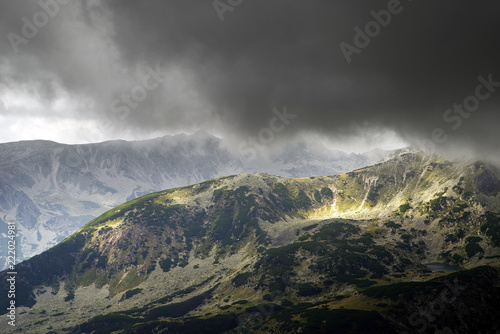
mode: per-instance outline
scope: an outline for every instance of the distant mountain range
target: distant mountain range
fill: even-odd
[[[67,145],[46,141],[28,141],[0,144],[0,233],[5,236],[7,232],[7,221],[17,221],[19,235],[18,258],[22,260],[38,254],[61,241],[89,221],[114,206],[152,192],[196,183],[221,176],[252,172],[265,172],[278,175],[296,177],[338,174],[375,163],[388,155],[390,151],[376,150],[362,154],[349,154],[324,148],[317,144],[305,141],[291,143],[278,153],[260,155],[257,159],[248,162],[238,154],[230,150],[227,142],[203,132],[198,132],[191,135],[166,136],[157,139],[133,142],[115,141],[83,145]],[[5,245],[1,244],[0,268],[5,268]]]
[[[402,150],[380,163],[340,175],[302,178],[290,178],[260,173],[223,177],[188,186],[153,193],[120,205],[96,218],[58,245],[17,265],[17,294],[18,325],[24,333],[352,333],[496,333],[500,328],[500,227],[500,170],[483,162],[452,161]],[[3,297],[8,289],[7,272],[0,273],[0,293]],[[1,316],[0,328],[6,328],[8,317]],[[5,312],[8,301],[3,298],[0,307]]]

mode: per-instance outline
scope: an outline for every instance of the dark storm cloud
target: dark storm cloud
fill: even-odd
[[[318,132],[333,136],[360,135],[367,128],[391,129],[410,140],[431,138],[434,129],[441,127],[447,137],[446,143],[470,144],[490,151],[498,149],[500,88],[481,103],[458,127],[457,113],[448,114],[448,123],[442,118],[445,111],[474,94],[481,75],[500,83],[500,33],[499,6],[496,1],[402,0],[398,6],[396,1],[275,1],[253,0],[233,1],[232,11],[224,11],[222,22],[211,1],[133,1],[114,0],[78,7],[79,25],[71,24],[73,32],[63,32],[63,22],[52,22],[24,49],[35,58],[34,65],[55,74],[52,78],[72,93],[95,97],[97,103],[94,111],[99,115],[116,116],[111,104],[142,82],[147,68],[161,67],[165,81],[160,88],[147,91],[147,97],[128,112],[119,125],[144,132],[161,130],[170,131],[209,126],[226,133],[255,134],[269,123],[274,108],[288,107],[288,111],[299,116],[287,128],[287,135],[302,131]],[[374,20],[371,11],[387,10],[390,6],[399,10],[366,47],[358,47],[349,64],[339,45],[343,42],[355,46],[355,26],[364,31],[367,23]],[[2,13],[2,31],[20,30],[19,18],[31,10],[17,1],[12,13]],[[67,54],[66,43],[81,50]],[[12,59],[9,66],[23,67]],[[101,41],[94,49],[89,41]],[[12,51],[7,51],[6,58],[15,57]],[[1,49],[9,48],[5,41]],[[112,63],[116,69],[106,68]],[[229,4],[227,0],[218,3]]]

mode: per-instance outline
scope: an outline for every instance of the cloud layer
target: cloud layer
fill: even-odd
[[[203,129],[229,136],[255,136],[270,123],[273,108],[287,107],[288,112],[297,116],[280,135],[282,139],[299,133],[313,133],[335,139],[353,136],[370,136],[376,132],[394,132],[409,142],[430,139],[446,145],[492,154],[498,152],[500,89],[495,83],[500,81],[499,4],[493,0],[465,1],[442,0],[338,1],[315,0],[307,1],[222,0],[218,1],[142,1],[124,0],[72,2],[63,5],[54,0],[35,2],[3,2],[0,9],[0,27],[2,32],[0,64],[0,113],[5,120],[40,118],[94,125],[94,129],[87,131],[88,140],[132,135],[139,137],[154,133],[170,133]],[[23,28],[28,20],[39,30],[14,48],[12,32],[24,38]],[[479,76],[494,83],[479,90],[482,97],[475,106],[476,88],[482,83]],[[453,104],[469,103],[470,112],[457,112]],[[41,25],[44,21],[40,11],[47,13],[47,24]]]

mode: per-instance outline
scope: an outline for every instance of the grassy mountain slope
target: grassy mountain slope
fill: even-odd
[[[119,206],[95,219],[57,246],[18,265],[17,302],[20,307],[19,326],[24,332],[78,330],[85,332],[149,332],[166,328],[180,333],[239,331],[288,333],[300,330],[307,333],[330,332],[334,329],[343,333],[385,333],[447,327],[460,333],[469,327],[484,331],[487,317],[495,315],[499,278],[497,270],[500,256],[500,183],[498,170],[483,163],[452,162],[419,154],[401,154],[383,163],[342,175],[294,179],[262,174],[246,174],[221,178],[186,187],[154,193]],[[457,322],[452,313],[465,317],[464,309],[454,310],[455,301],[470,303],[482,300],[483,315],[473,321],[463,320]],[[431,302],[447,289],[449,281],[459,287],[452,303],[441,302],[443,310],[422,318]],[[429,272],[424,263],[441,262],[471,270],[447,275]]]

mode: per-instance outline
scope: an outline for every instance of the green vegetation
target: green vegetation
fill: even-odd
[[[333,200],[334,195],[332,191],[329,187],[323,187],[321,190],[321,195],[327,199],[331,200],[332,198]]]
[[[163,272],[167,272],[171,269],[172,265],[172,260],[171,258],[167,258],[167,259],[160,260],[159,263],[160,266],[163,271]]]
[[[488,212],[484,216],[485,222],[481,226],[481,232],[485,233],[491,240],[492,244],[496,247],[500,247],[500,214],[496,213]]]
[[[194,194],[198,194],[202,193],[210,188],[215,185],[219,181],[217,180],[207,180],[209,181],[202,182],[192,188]]]
[[[212,237],[214,241],[221,241],[225,244],[229,244],[231,239],[232,233],[234,214],[235,208],[232,206],[227,206],[229,207],[218,208],[217,217],[214,223],[214,227],[212,233]]]
[[[335,177],[297,180],[266,176],[242,186],[215,180],[185,189],[179,197],[207,192],[192,201],[188,198],[177,198],[169,191],[146,196],[109,211],[51,250],[18,265],[23,278],[18,283],[17,304],[31,306],[35,303],[34,290],[40,287],[52,286],[57,290],[64,282],[67,306],[81,302],[74,300],[77,287],[94,284],[99,288],[109,285],[110,297],[123,292],[120,301],[132,304],[145,298],[150,303],[141,307],[97,317],[79,327],[82,332],[105,333],[119,331],[126,333],[174,332],[187,333],[231,331],[247,316],[256,312],[262,315],[261,323],[253,323],[248,330],[314,333],[329,332],[392,332],[392,327],[378,312],[361,310],[397,311],[400,319],[406,319],[434,294],[443,292],[445,278],[451,283],[455,277],[475,294],[474,281],[499,283],[492,269],[461,273],[457,276],[426,272],[421,264],[428,256],[440,251],[444,262],[469,266],[486,253],[493,262],[497,259],[492,246],[500,246],[500,214],[489,212],[478,219],[478,212],[488,207],[478,200],[465,201],[463,193],[472,188],[465,181],[452,188],[458,196],[444,197],[448,189],[438,192],[432,200],[422,205],[423,196],[428,196],[425,186],[414,192],[399,189],[404,177],[416,183],[415,175],[422,175],[417,184],[436,185],[431,177],[441,182],[450,170],[447,164],[436,164],[434,173],[424,173],[394,166],[389,176],[380,175],[378,184],[370,189],[367,199],[373,206],[394,191],[403,201],[397,212],[390,208],[383,211],[371,210],[381,215],[371,217],[359,206],[366,193],[366,181],[376,175],[368,168]],[[224,263],[213,268],[216,277],[165,296],[152,297],[152,293],[161,293],[163,286],[153,292],[136,288],[158,265],[165,273],[177,267],[175,274],[203,274],[198,267],[205,268],[200,259],[210,260],[211,250],[215,250],[215,263]],[[358,222],[346,219],[308,220],[326,213],[326,204],[335,197],[329,183],[336,190],[339,210],[355,208],[366,220]],[[225,272],[225,257],[239,252],[244,256],[243,269]],[[412,206],[425,217],[397,220],[397,215],[408,213]],[[430,224],[429,235],[437,241],[427,248],[422,222]],[[215,278],[221,287],[206,286],[201,287]],[[196,260],[183,272],[193,254]],[[57,310],[52,310],[50,316],[64,316]],[[433,246],[442,240],[446,241],[440,249]],[[319,211],[303,213],[314,205]],[[421,281],[426,276],[438,277],[426,282]],[[269,240],[259,224],[269,230]],[[376,167],[376,172],[382,174],[383,164]],[[264,315],[259,307],[273,310]],[[303,234],[296,243],[287,241]],[[6,288],[4,273],[0,286]],[[110,226],[123,219],[123,225]],[[495,297],[496,287],[488,291]],[[403,312],[407,306],[412,308],[408,314]],[[297,218],[311,214],[302,221]],[[454,173],[452,180],[461,174]]]
[[[323,241],[335,239],[340,238],[348,238],[355,234],[358,234],[361,230],[360,228],[352,224],[341,222],[337,222],[332,219],[332,223],[327,224],[320,228],[320,230],[313,235],[313,239],[317,241]]]
[[[364,234],[360,235],[361,229],[355,225],[347,223],[333,222],[323,226],[315,233],[306,237],[312,241],[296,242],[285,246],[266,250],[256,265],[257,269],[262,269],[263,273],[258,285],[263,287],[268,286],[271,291],[278,290],[283,291],[289,286],[283,283],[282,277],[291,271],[289,270],[300,263],[297,255],[299,251],[306,251],[315,256],[309,268],[312,272],[325,276],[325,279],[335,282],[354,284],[360,287],[365,287],[376,283],[365,279],[368,275],[372,278],[381,278],[389,272],[387,267],[393,263],[395,256],[384,247],[376,244],[370,234]],[[321,288],[304,283],[297,286],[299,296],[307,296],[321,293]],[[412,261],[401,263],[402,268],[412,267]]]
[[[224,191],[225,188],[228,188],[226,187],[222,188],[214,190],[213,195],[213,200],[216,201],[220,200],[222,198]]]
[[[274,185],[273,190],[277,197],[274,197],[274,202],[277,203],[281,203],[281,204],[286,212],[291,211],[293,210],[295,206],[293,201],[292,196],[289,191],[284,184],[278,182]]]
[[[170,302],[175,298],[177,298],[188,294],[195,291],[200,287],[205,285],[206,284],[210,281],[214,279],[213,275],[202,282],[196,285],[191,286],[187,288],[166,296],[159,299],[146,305],[146,307],[149,306],[157,304],[164,304]]]
[[[132,325],[122,332],[125,334],[145,334],[165,332],[193,334],[200,333],[222,333],[230,330],[234,328],[238,325],[237,319],[235,314],[229,313],[230,314],[215,315],[209,318],[205,319],[191,318],[180,321],[170,320],[172,321],[155,321]],[[106,334],[111,332],[102,332]]]
[[[142,292],[142,289],[138,288],[135,289],[127,290],[123,295],[121,299],[121,301],[131,298],[133,296]]]
[[[481,237],[476,237],[472,236],[474,237],[468,237],[466,240],[466,245],[465,250],[468,257],[470,258],[476,255],[477,254],[482,254],[485,252],[484,251],[480,245],[478,243],[483,240],[482,239]]]
[[[315,224],[310,225],[302,228],[303,231],[308,231],[313,229],[317,227],[320,224],[315,223]]]
[[[460,204],[456,204],[453,208],[453,212],[456,213],[464,211],[467,207],[468,209],[468,205],[467,203],[464,203]]]
[[[443,197],[443,196],[448,190],[447,186],[442,192],[434,194],[435,198],[436,196],[437,198],[430,200],[428,204],[428,210],[430,210],[434,212],[438,211],[443,210],[447,207],[448,203],[448,197]]]
[[[429,300],[434,301],[442,300],[443,291],[449,291],[453,292],[455,298],[463,298],[461,302],[468,300],[484,300],[488,299],[491,294],[491,288],[496,292],[498,288],[494,287],[498,281],[498,272],[492,268],[487,266],[483,266],[468,270],[455,272],[447,275],[437,277],[428,281],[422,282],[404,282],[372,287],[362,290],[362,294],[372,298],[386,300],[391,300],[395,302],[393,310],[403,311],[410,315],[417,305],[429,305]],[[495,297],[489,299],[489,303],[497,303],[499,298]],[[454,323],[449,323],[448,326],[453,327]],[[477,297],[477,294],[482,294],[482,297]],[[460,302],[456,300],[455,305]],[[451,309],[452,313],[457,311]]]
[[[105,334],[113,332],[127,327],[138,322],[138,320],[129,316],[116,314],[109,314],[97,316],[88,321],[83,324],[78,328],[78,332],[89,333],[91,332],[97,334]]]
[[[222,200],[216,203],[215,215],[216,217],[211,234],[212,240],[220,242],[222,246],[226,246],[233,249],[238,240],[243,240],[255,233],[261,242],[265,241],[265,234],[259,227],[257,217],[257,210],[256,195],[247,193],[251,192],[248,187],[243,186],[233,190],[226,190],[222,196]]]
[[[373,205],[375,205],[380,195],[380,191],[384,186],[384,185],[380,183],[375,186],[371,187],[367,197],[367,200]]]
[[[147,322],[140,318],[134,318],[129,316],[117,314],[108,314],[110,315],[99,316],[95,317],[76,328],[73,332],[78,332],[100,334],[106,334],[120,330],[124,333],[145,334],[155,333],[169,331],[176,333],[214,333],[223,332],[235,328],[238,324],[236,315],[232,314],[215,315],[207,319],[187,318],[180,321],[173,319],[169,321],[162,321],[156,320]]]
[[[385,225],[385,226],[389,228],[397,229],[402,227],[402,225],[400,224],[398,224],[393,221],[389,221],[383,224]]]
[[[322,201],[322,197],[319,191],[317,190],[315,190],[313,195],[315,200],[317,201],[315,202],[321,203]]]
[[[337,309],[333,310],[314,308],[307,309],[307,304],[302,307],[292,307],[272,315],[272,318],[276,320],[281,324],[280,331],[284,333],[293,333],[298,332],[299,328],[301,333],[309,334],[318,333],[358,333],[375,334],[382,333],[393,334],[397,333],[391,323],[376,312],[359,310]],[[299,316],[302,321],[293,320],[291,319]]]
[[[453,243],[457,242],[465,237],[465,230],[461,228],[454,233],[450,234],[448,234],[445,238],[445,242],[449,243]]]
[[[370,280],[359,280],[359,279],[355,281],[355,285],[360,288],[364,288],[369,287],[373,285],[377,284],[377,282]]]
[[[242,285],[246,284],[248,280],[252,275],[252,273],[248,272],[244,272],[246,273],[241,273],[235,276],[232,280],[233,285],[236,287],[242,286]]]
[[[182,302],[169,304],[167,305],[154,308],[148,311],[145,316],[145,320],[148,321],[155,320],[164,317],[176,318],[181,317],[185,315],[189,312],[193,310],[203,303],[206,299],[210,297],[215,287],[206,292]]]
[[[385,298],[390,299],[396,301],[400,299],[407,301],[411,300],[418,293],[423,290],[423,288],[428,286],[428,284],[432,284],[435,287],[440,285],[439,283],[415,282],[404,282],[368,288],[362,291],[362,293],[369,297],[374,298]]]
[[[248,302],[248,300],[239,300],[234,302],[233,301],[232,305],[240,305],[247,304]]]
[[[81,231],[87,231],[93,229],[97,227],[104,222],[113,220],[118,218],[124,214],[127,211],[137,208],[143,207],[150,201],[162,195],[176,191],[178,189],[173,189],[165,191],[159,192],[146,195],[125,203],[117,206],[113,209],[108,211],[90,222],[81,229]]]
[[[311,205],[311,201],[310,199],[302,189],[300,189],[298,193],[296,201],[297,205],[298,208],[302,209],[306,209],[310,207]]]
[[[411,208],[410,204],[407,203],[399,206],[399,211],[403,214],[404,214]]]
[[[56,246],[42,253],[31,258],[29,262],[26,261],[16,265],[17,271],[23,273],[23,279],[16,281],[16,305],[22,305],[30,307],[35,304],[35,296],[32,292],[34,287],[39,286],[52,286],[57,289],[60,281],[60,277],[66,277],[71,275],[73,268],[77,262],[77,256],[83,248],[85,244],[85,235],[79,234],[67,239]],[[8,284],[6,270],[0,276],[0,291],[8,291],[7,284]],[[8,298],[2,298],[0,304],[1,308],[5,306],[4,311],[8,306]],[[67,287],[69,301],[74,295]]]
[[[440,198],[448,191],[448,187],[445,187],[443,191],[438,193],[435,193],[434,196]]]
[[[299,296],[306,297],[316,295],[322,292],[322,289],[320,288],[307,283],[303,284],[298,285],[298,289],[297,293]]]

